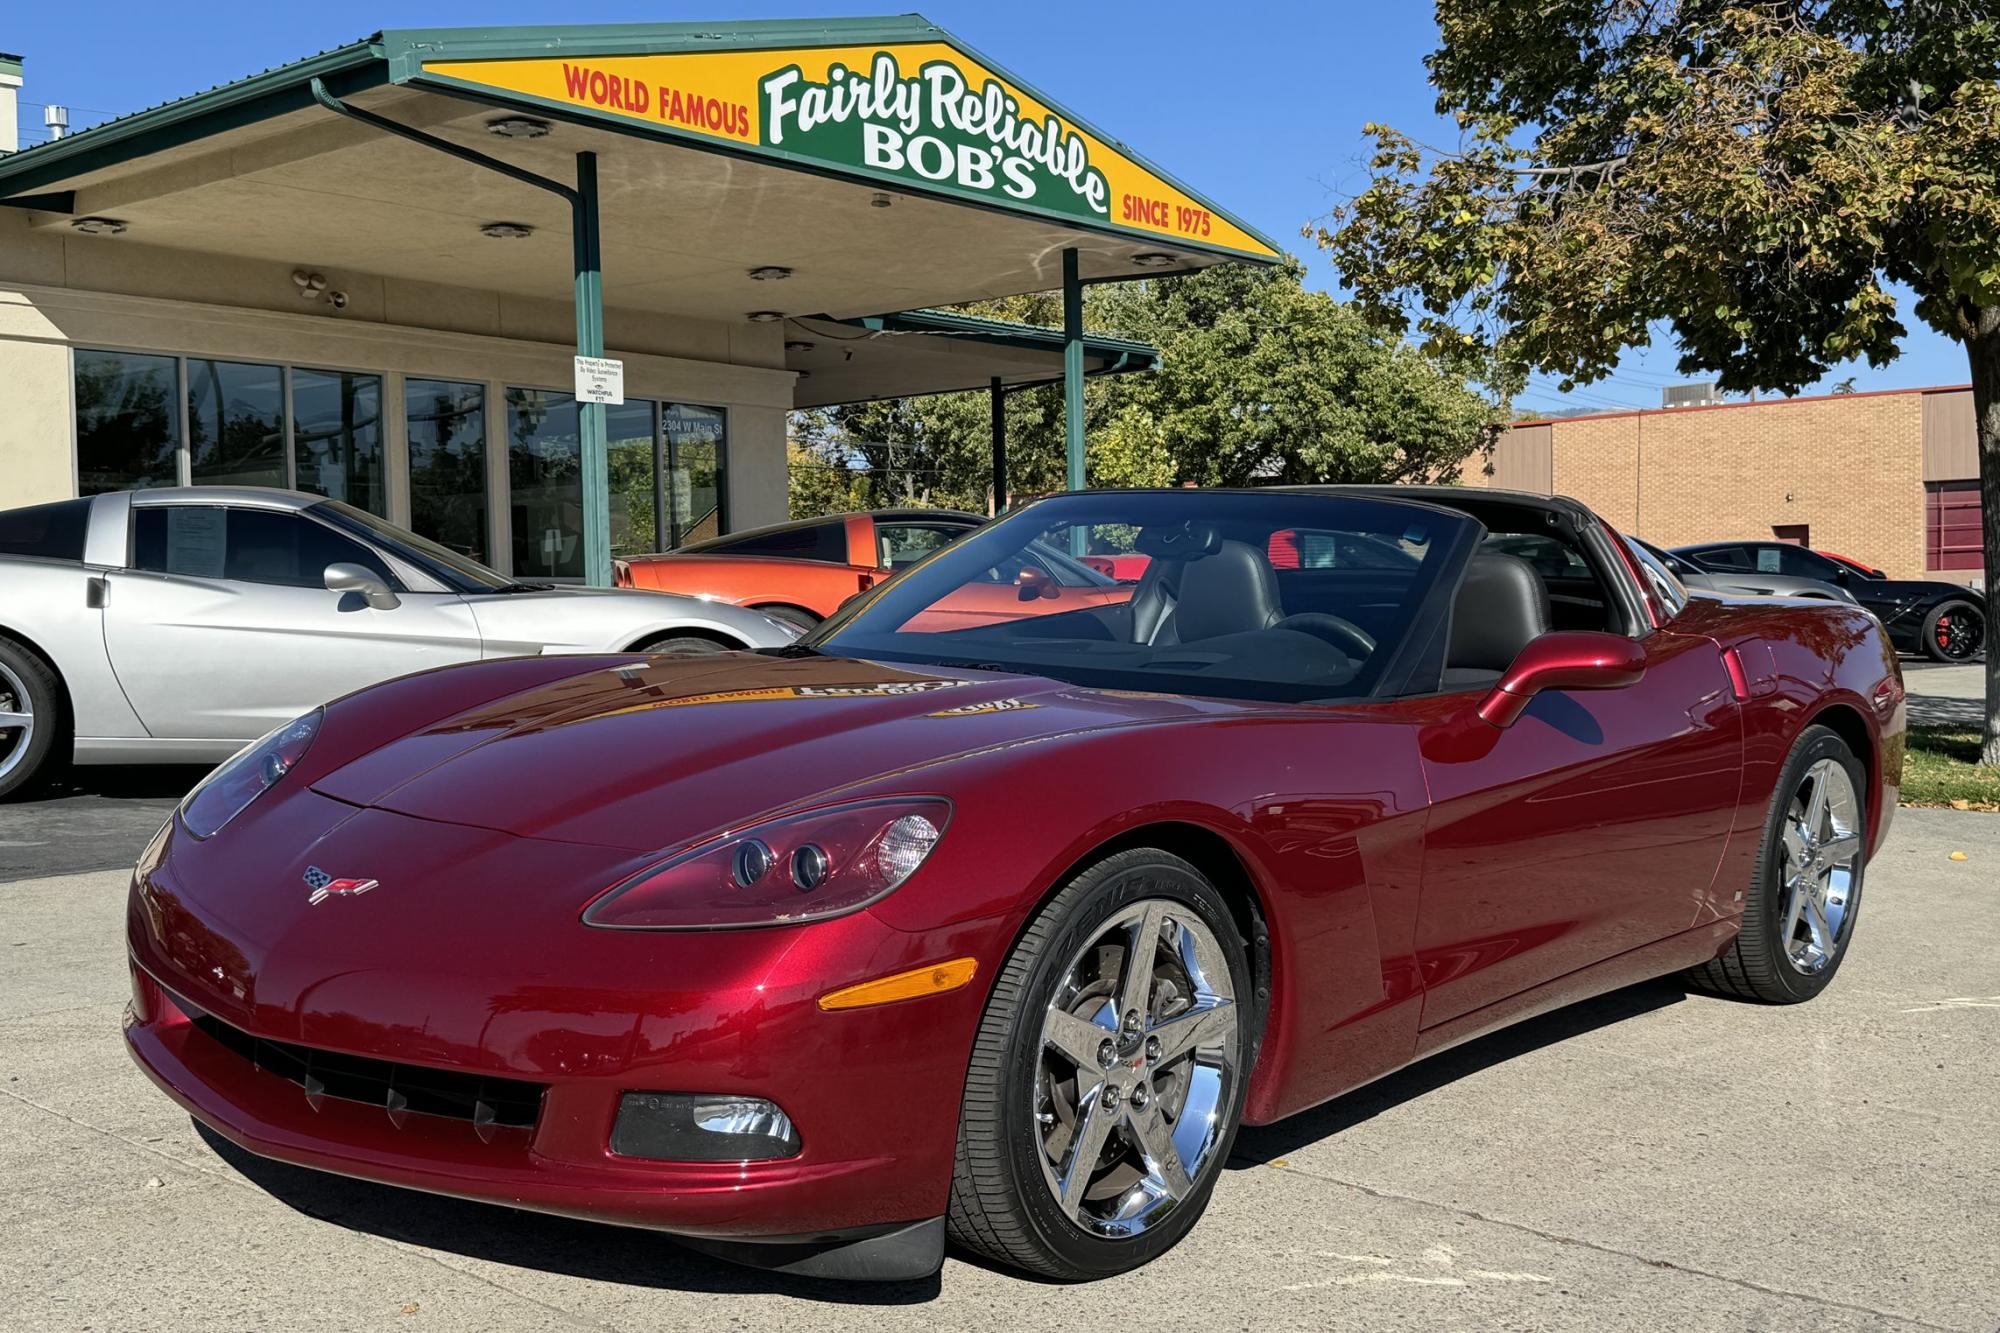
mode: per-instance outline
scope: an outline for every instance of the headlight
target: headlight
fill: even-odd
[[[188,795],[178,811],[183,824],[197,839],[212,837],[291,770],[307,752],[320,728],[324,709],[318,709],[278,727],[219,766]]]
[[[617,929],[700,930],[795,924],[851,913],[889,894],[916,872],[940,839],[951,817],[951,803],[939,797],[912,797],[863,802],[810,811],[754,826],[650,866],[613,887],[584,911],[584,924]]]

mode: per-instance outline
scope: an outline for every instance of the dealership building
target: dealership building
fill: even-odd
[[[1279,258],[1270,242],[920,17],[898,19],[392,31],[11,153],[23,61],[0,58],[0,508],[119,489],[182,484],[284,485],[345,500],[523,577],[608,581],[610,558],[786,517],[786,418],[791,409],[943,391],[1063,382],[1069,397],[1073,471],[1080,471],[1083,377],[1150,368],[1152,348],[1082,333],[1083,285]],[[1050,330],[950,316],[936,306],[1062,288],[1066,328]]]
[[[1903,579],[1928,577],[1968,583],[1982,578],[1981,517],[1975,420],[1969,386],[1942,387],[1607,413],[1515,423],[1488,457],[1467,466],[1466,481],[1576,497],[1594,508],[1616,527],[1665,547],[1717,540],[1786,540],[1841,554]]]

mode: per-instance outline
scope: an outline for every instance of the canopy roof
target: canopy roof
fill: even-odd
[[[567,299],[572,283],[568,209],[561,198],[333,113],[313,101],[313,79],[349,104],[561,182],[573,179],[576,152],[598,153],[605,285],[618,310],[738,321],[753,310],[850,318],[1050,289],[1060,284],[1062,250],[1075,247],[1085,281],[1192,270],[1227,259],[1275,262],[1274,245],[919,17],[884,19],[391,31],[0,159],[0,201],[34,208],[34,226],[56,229],[83,215],[117,218],[132,242],[400,277],[482,291]],[[530,115],[548,131],[536,138],[505,138],[491,127],[511,115]],[[490,240],[481,229],[496,221],[525,224],[527,236]],[[781,281],[748,276],[772,268],[791,270]]]

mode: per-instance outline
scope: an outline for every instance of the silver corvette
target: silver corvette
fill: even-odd
[[[388,678],[455,662],[523,654],[636,651],[684,654],[784,646],[799,630],[745,608],[660,593],[515,582],[461,555],[344,504],[307,494],[254,488],[201,487],[118,493],[0,512],[0,799],[18,789],[66,746],[78,764],[212,762],[323,701]]]

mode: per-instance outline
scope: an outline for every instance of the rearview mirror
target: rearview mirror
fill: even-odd
[[[1511,727],[1538,693],[1547,690],[1592,690],[1625,688],[1643,679],[1646,653],[1640,644],[1623,636],[1599,631],[1557,631],[1530,640],[1478,707],[1479,717],[1496,728]]]
[[[343,562],[328,565],[324,572],[324,583],[327,590],[341,594],[356,593],[362,596],[371,608],[379,610],[393,610],[400,606],[400,599],[380,577],[361,565]]]

